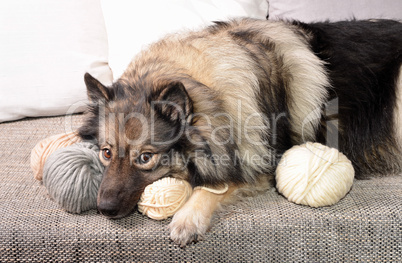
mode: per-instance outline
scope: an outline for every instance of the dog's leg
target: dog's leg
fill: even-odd
[[[169,226],[170,228],[170,238],[177,244],[183,247],[192,242],[200,241],[209,228],[213,213],[219,206],[221,202],[230,196],[233,191],[238,188],[235,186],[230,186],[226,192],[222,194],[217,194],[207,190],[202,189],[195,189],[191,197],[186,203],[174,216]]]

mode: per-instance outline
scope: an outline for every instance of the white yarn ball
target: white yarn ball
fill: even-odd
[[[154,182],[146,187],[143,193],[140,198],[138,205],[138,209],[142,214],[146,215],[151,218],[157,220],[162,220],[167,218],[175,214],[184,204],[188,199],[192,193],[192,187],[187,181],[174,178],[166,177]]]
[[[286,197],[290,201],[299,204],[307,205],[313,207],[319,207],[332,205],[336,203],[348,193],[353,183],[354,175],[354,170],[351,161],[343,154],[336,149],[325,146],[319,143],[308,142],[302,145],[291,147],[282,157],[276,171],[277,190]]]

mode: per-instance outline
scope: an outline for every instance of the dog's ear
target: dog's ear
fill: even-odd
[[[87,92],[89,100],[93,102],[95,102],[101,100],[105,100],[107,101],[111,99],[111,91],[101,83],[88,73],[87,72],[84,76],[84,80],[87,88]]]
[[[181,82],[171,82],[161,88],[154,98],[155,98],[153,102],[156,109],[165,117],[173,121],[186,121],[190,115],[193,111],[193,107],[191,99],[188,94],[184,86]]]

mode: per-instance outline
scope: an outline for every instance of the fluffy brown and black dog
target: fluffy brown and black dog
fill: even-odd
[[[402,23],[387,20],[305,24],[296,22],[273,22],[248,19],[240,19],[227,22],[218,22],[204,30],[171,35],[152,45],[135,58],[121,77],[110,87],[105,87],[87,73],[85,79],[91,104],[86,122],[79,131],[84,139],[95,139],[101,149],[99,157],[107,168],[98,195],[98,209],[102,214],[111,218],[121,218],[131,213],[146,186],[163,177],[175,177],[189,181],[193,187],[202,186],[213,188],[230,187],[225,194],[217,194],[198,188],[183,208],[175,214],[170,225],[172,240],[183,246],[202,237],[208,229],[213,212],[239,187],[251,188],[259,186],[264,179],[273,174],[280,155],[293,145],[309,141],[316,141],[339,148],[353,162],[357,177],[401,171],[402,117]]]

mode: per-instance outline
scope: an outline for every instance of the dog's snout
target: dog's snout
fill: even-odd
[[[98,211],[103,215],[112,218],[116,218],[119,214],[119,208],[117,205],[107,201],[103,201],[103,202],[98,203]]]
[[[103,215],[112,219],[118,219],[127,216],[134,210],[136,205],[143,190],[139,190],[137,186],[131,181],[131,179],[127,181],[121,174],[118,169],[118,173],[109,173],[105,174],[99,189],[98,192],[97,202],[97,206],[99,213]]]

